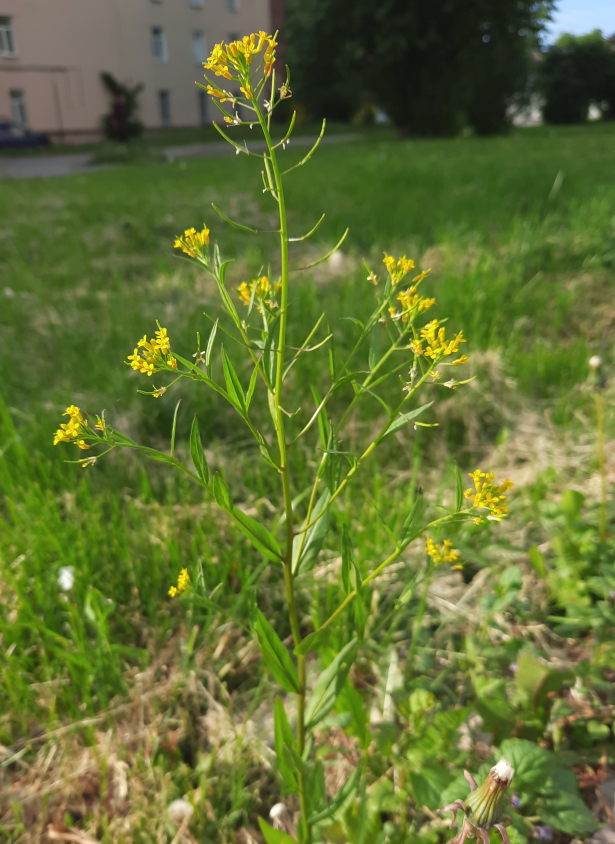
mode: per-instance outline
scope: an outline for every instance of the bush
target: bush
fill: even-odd
[[[592,33],[579,37],[564,35],[546,52],[541,72],[541,83],[545,104],[543,108],[543,115],[546,122],[554,124],[583,123],[587,118],[590,103],[595,102],[599,104],[605,116],[610,115],[615,116],[615,53],[599,29]]]

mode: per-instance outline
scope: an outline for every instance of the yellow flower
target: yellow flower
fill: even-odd
[[[407,256],[401,256],[396,262],[394,257],[393,257],[384,252],[384,257],[383,261],[391,277],[392,285],[395,286],[409,271],[415,267],[414,261],[405,257]]]
[[[69,417],[68,423],[62,423],[54,436],[54,445],[64,442],[70,442],[76,440],[80,448],[85,449],[90,448],[83,439],[79,439],[82,435],[85,429],[89,427],[88,421],[83,416],[79,408],[73,405],[68,407],[63,415]]]
[[[256,287],[255,298],[261,301],[264,301],[270,289],[270,283],[267,276],[262,276],[257,279],[251,281],[249,286],[246,282],[242,282],[238,289],[238,293],[241,300],[245,306],[249,306],[254,288]],[[276,283],[275,288],[276,293],[281,288],[281,283]]]
[[[263,58],[264,67],[263,71],[265,76],[269,76],[275,59],[275,48],[277,44],[274,37],[262,31],[257,32],[230,43],[225,47],[224,42],[215,45],[209,58],[204,64],[204,69],[213,71],[215,75],[230,79],[240,78],[247,81],[249,77],[249,68],[255,56],[261,53],[266,43],[267,45]],[[217,89],[207,90],[215,96],[219,96]],[[232,75],[234,70],[238,75]],[[251,99],[251,94],[245,94]]]
[[[163,369],[171,368],[177,369],[177,361],[171,353],[171,345],[167,330],[158,324],[158,329],[155,333],[155,337],[148,341],[146,334],[138,342],[133,354],[128,356],[126,363],[134,370],[150,376]]]
[[[446,330],[444,326],[440,326],[439,320],[435,319],[421,329],[420,333],[422,340],[426,341],[427,345],[423,353],[432,360],[441,359],[452,354],[456,354],[459,349],[459,345],[466,342],[462,335],[463,332],[456,334],[453,340],[446,340]],[[462,356],[466,359],[460,362],[465,362],[468,360],[467,356]]]
[[[460,552],[453,548],[452,542],[448,540],[444,540],[441,546],[435,543],[430,538],[426,538],[426,553],[432,558],[434,565],[438,565],[442,563],[457,563],[460,557]],[[458,565],[453,568],[462,568]]]
[[[178,236],[175,240],[174,248],[179,248],[191,257],[202,257],[203,253],[204,247],[209,245],[209,240],[210,230],[204,225],[203,230],[199,232],[193,227],[185,231],[183,237]]]
[[[177,587],[173,586],[169,587],[168,593],[170,597],[174,597],[181,592],[186,591],[190,584],[190,578],[187,569],[183,568],[180,572],[178,579]]]
[[[417,287],[414,285],[404,292],[401,292],[397,298],[401,303],[404,311],[403,318],[403,322],[407,323],[410,317],[427,310],[435,304],[436,300],[432,297],[431,299],[420,296],[417,291]]]
[[[460,365],[465,363],[468,362],[469,358],[467,355],[462,355],[460,358],[452,362],[452,365]]]
[[[377,286],[379,282],[379,280],[373,271],[372,270],[368,276],[367,275],[367,280],[375,286]]]
[[[471,488],[465,491],[465,497],[472,501],[472,506],[476,508],[483,508],[489,510],[487,520],[498,521],[509,513],[505,493],[515,485],[507,478],[500,484],[496,483],[495,473],[485,473],[477,469],[468,475],[472,478],[474,485],[474,492]],[[481,524],[483,520],[479,517],[475,519],[475,524]]]

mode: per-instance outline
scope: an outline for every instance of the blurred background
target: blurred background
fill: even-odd
[[[451,534],[464,568],[438,568],[428,589],[423,583],[424,547],[415,542],[370,596],[373,613],[351,680],[355,711],[332,715],[319,745],[329,795],[357,764],[353,733],[339,726],[362,717],[374,735],[362,816],[350,812],[326,833],[334,844],[439,844],[451,836],[436,811],[463,782],[463,767],[478,773],[504,752],[515,757],[511,841],[612,844],[615,839],[615,550],[612,487],[615,480],[614,276],[615,268],[615,4],[600,0],[105,0],[0,0],[0,842],[45,844],[49,841],[263,843],[256,819],[287,798],[273,769],[272,685],[245,622],[254,597],[283,638],[287,635],[280,571],[267,565],[199,491],[158,464],[115,452],[86,470],[68,461],[83,456],[68,445],[51,445],[62,414],[72,402],[142,443],[167,450],[177,401],[177,454],[189,461],[189,427],[196,412],[209,464],[224,473],[236,504],[272,527],[280,490],[234,416],[212,394],[178,385],[157,400],[136,391],[151,386],[124,364],[138,339],[162,322],[177,352],[189,359],[221,311],[209,277],[172,254],[176,235],[206,223],[227,259],[230,294],[262,272],[279,273],[275,236],[242,233],[214,214],[211,204],[250,227],[275,230],[276,206],[263,192],[258,159],[234,154],[212,124],[221,115],[199,87],[203,64],[215,43],[260,30],[279,31],[277,85],[290,65],[292,97],[275,112],[274,137],[282,137],[294,109],[298,120],[282,162],[292,167],[307,153],[327,119],[325,139],[309,162],[289,174],[286,188],[291,234],[299,237],[327,213],[314,239],[292,244],[292,266],[300,267],[332,249],[348,225],[351,232],[341,248],[315,270],[293,275],[289,321],[292,345],[299,346],[324,310],[341,357],[355,343],[355,323],[372,311],[374,294],[363,261],[382,278],[382,252],[414,258],[437,302],[433,313],[467,338],[469,385],[454,391],[430,384],[430,428],[399,430],[335,511],[317,566],[298,581],[302,634],[318,627],[336,601],[342,524],[349,525],[362,574],[378,565],[421,489],[429,504],[454,502],[455,470],[490,469],[515,482],[507,521]],[[288,427],[297,432],[331,382],[325,351],[301,359],[288,379],[289,406],[301,408]],[[381,405],[366,403],[346,430],[343,448],[353,452],[380,423]],[[300,496],[319,457],[314,440],[294,451],[293,494]],[[201,585],[201,601],[188,606],[167,594],[184,566]],[[268,404],[257,390],[252,407],[256,422],[267,430]],[[259,150],[257,132],[240,125],[226,130]],[[232,345],[229,352],[245,387],[251,374]],[[341,394],[330,404],[333,419],[349,397]]]

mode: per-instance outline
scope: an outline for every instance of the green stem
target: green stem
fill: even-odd
[[[263,117],[258,102],[254,102],[256,111],[267,146],[276,189],[274,196],[279,204],[281,268],[281,300],[274,401],[275,409],[275,424],[279,447],[286,525],[286,553],[284,563],[285,590],[290,623],[295,646],[299,645],[301,640],[294,589],[294,580],[292,569],[294,533],[292,499],[284,416],[281,402],[284,376],[288,303],[289,264],[288,255],[288,233],[285,202],[282,180],[267,121]],[[297,662],[300,690],[297,696],[297,738],[298,752],[302,755],[305,745],[305,701],[306,683],[305,658],[298,655]],[[300,771],[297,776],[304,844],[311,844],[311,828],[308,822],[308,812],[305,777]],[[265,164],[269,176],[269,164],[266,156]]]

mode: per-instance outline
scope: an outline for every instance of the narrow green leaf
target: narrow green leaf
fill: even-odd
[[[224,375],[227,391],[231,400],[238,408],[245,416],[246,408],[245,399],[242,386],[229,358],[223,346],[222,349],[222,354]]]
[[[325,477],[328,488],[332,495],[336,490],[339,485],[341,474],[341,455],[338,451],[335,429],[333,423],[329,424],[329,437],[327,447],[327,458],[325,466]]]
[[[297,782],[293,770],[293,766],[289,766],[283,752],[285,743],[288,747],[296,746],[296,740],[288,720],[283,703],[280,697],[276,697],[274,709],[274,726],[275,746],[279,771],[287,788],[292,792],[296,792],[297,788]]]
[[[320,675],[317,680],[307,705],[305,715],[306,725],[309,730],[326,716],[335,704],[336,699],[342,688],[355,657],[358,645],[357,639],[352,639],[337,655],[332,662]]]
[[[326,509],[331,497],[331,492],[327,488],[319,498],[311,513],[310,521],[315,522],[306,532],[301,559],[297,558],[303,535],[298,533],[293,539],[293,574],[298,574],[300,570],[305,573],[311,570],[317,560],[319,552],[322,548],[328,530],[329,520],[329,510]]]
[[[310,815],[309,820],[310,825],[318,824],[333,817],[354,794],[359,784],[363,769],[363,761],[357,765],[357,766],[349,778],[339,791],[329,802],[323,810],[314,814]]]
[[[196,415],[195,414],[191,429],[190,440],[190,449],[192,460],[198,475],[205,484],[209,484],[209,472],[202,444]]]
[[[463,506],[464,500],[464,496],[463,481],[461,472],[458,466],[455,464],[456,488],[456,498],[455,511],[456,513],[460,512]]]
[[[334,343],[334,338],[329,324],[327,324],[327,334],[331,336],[331,341],[328,347],[329,363],[330,371],[332,382],[335,382],[336,378],[335,352]]]
[[[320,438],[323,450],[327,448],[327,444],[329,437],[329,425],[325,406],[320,411],[317,419]],[[315,387],[311,385],[312,394],[317,408],[319,407],[322,401]]]
[[[255,630],[263,657],[275,678],[285,691],[299,693],[300,685],[296,670],[288,651],[279,638],[277,634],[260,609],[257,608]]]
[[[218,276],[220,285],[224,288],[225,283],[225,279],[226,271],[228,267],[233,261],[232,260],[228,260],[219,265],[219,269]]]
[[[251,401],[255,391],[258,375],[258,367],[255,366],[251,377],[247,393],[246,400],[246,411],[248,411],[250,406]]]
[[[209,336],[207,345],[206,349],[205,360],[207,374],[211,377],[211,358],[212,354],[213,346],[219,323],[219,319],[216,319]]]
[[[227,487],[221,475],[215,473],[213,480],[213,492],[215,500],[222,509],[230,513],[233,507],[232,501]]]
[[[263,819],[259,817],[259,823],[261,831],[265,839],[267,844],[297,844],[294,838],[281,830],[275,829],[268,824]]]
[[[303,774],[305,776],[309,775],[311,768],[310,764],[307,763],[298,752],[294,743],[290,745],[285,742],[283,750],[285,757],[285,761],[296,771]]]
[[[420,415],[433,404],[433,400],[408,413],[402,414],[394,420],[384,436],[383,440],[388,436],[401,428]]]
[[[233,505],[229,512],[237,526],[259,551],[269,560],[275,562],[279,562],[283,556],[279,546],[276,540],[273,536],[260,522],[244,513]]]
[[[343,523],[342,530],[342,564],[341,573],[343,589],[346,595],[351,591],[350,584],[350,575],[352,563],[353,551],[348,529],[347,525]]]
[[[178,412],[181,401],[181,398],[177,403],[174,413],[171,441],[171,458],[174,459],[175,444],[176,432]]]
[[[306,636],[294,650],[295,655],[305,655],[310,652],[317,650],[323,639],[326,634],[326,630],[317,630]]]
[[[402,527],[398,544],[400,549],[405,548],[420,532],[422,528],[421,519],[424,507],[424,500],[422,494],[418,493],[412,508]]]

